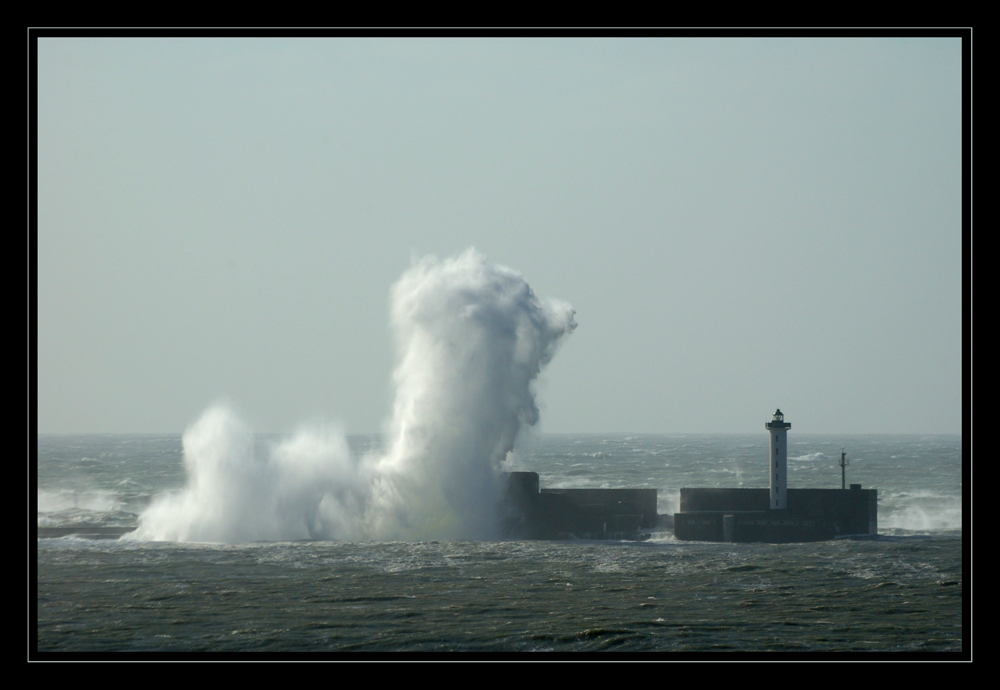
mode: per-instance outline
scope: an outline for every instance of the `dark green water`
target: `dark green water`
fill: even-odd
[[[667,531],[646,542],[287,542],[226,545],[92,540],[69,537],[37,540],[37,649],[42,652],[279,652],[518,651],[767,652],[963,652],[964,579],[960,437],[799,437],[789,453],[791,486],[839,486],[839,447],[855,448],[851,479],[879,489],[879,538],[780,545],[676,542]],[[579,435],[533,439],[512,460],[514,468],[540,471],[544,486],[646,486],[660,489],[661,512],[668,512],[680,486],[766,486],[766,440],[740,436],[604,437]],[[39,443],[39,525],[132,525],[150,497],[183,484],[179,437],[43,437]]]
[[[230,546],[142,545],[68,539],[42,540],[39,551],[38,650],[91,651],[598,651],[962,651],[962,577],[961,538],[942,536],[847,540],[801,545],[735,545],[659,542],[638,544],[525,542],[381,543],[371,544],[295,543]]]

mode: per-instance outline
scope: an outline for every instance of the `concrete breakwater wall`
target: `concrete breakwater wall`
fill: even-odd
[[[506,496],[502,506],[502,531],[506,538],[545,539],[598,538],[594,535],[610,535],[606,538],[631,538],[641,530],[657,527],[658,517],[656,511],[657,489],[543,489],[539,487],[538,473],[533,472],[513,472],[508,475]]]
[[[680,511],[674,515],[674,532],[678,539],[708,541],[753,541],[776,542],[811,541],[829,539],[839,536],[877,534],[877,490],[863,489],[855,483],[850,489],[787,489],[787,508],[773,509],[769,507],[769,489],[726,489],[683,488],[680,492]]]

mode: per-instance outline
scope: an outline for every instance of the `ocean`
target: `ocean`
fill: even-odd
[[[681,542],[664,528],[645,541],[312,540],[215,543],[86,538],[72,535],[36,539],[36,628],[28,645],[40,652],[135,652],[140,659],[154,652],[646,652],[648,659],[686,658],[697,652],[965,652],[962,474],[962,436],[814,435],[790,432],[788,487],[840,488],[840,449],[848,453],[847,481],[878,490],[878,536],[799,544],[748,544]],[[680,487],[767,487],[768,437],[764,430],[748,435],[536,434],[520,438],[504,469],[538,471],[542,487],[656,488],[660,514],[676,511]],[[179,435],[38,435],[37,526],[50,535],[54,528],[133,528],[156,496],[181,490],[187,480]],[[378,436],[348,436],[347,441],[356,456],[384,443]],[[280,436],[257,434],[253,443],[262,450],[281,442]]]

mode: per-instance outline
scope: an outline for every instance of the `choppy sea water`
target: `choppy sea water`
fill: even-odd
[[[962,441],[960,436],[817,436],[789,434],[789,487],[839,488],[841,447],[849,453],[848,482],[879,490],[879,538],[782,545],[679,542],[666,530],[645,542],[291,542],[230,545],[153,543],[66,537],[37,540],[37,647],[39,651],[221,651],[502,651],[804,651],[959,652],[963,650]],[[539,471],[543,487],[642,487],[659,489],[660,512],[674,512],[680,487],[767,486],[767,435],[542,435],[523,440],[506,468]],[[132,526],[154,495],[184,485],[180,436],[40,436],[38,440],[38,526]],[[351,437],[356,451],[378,442],[372,437]]]

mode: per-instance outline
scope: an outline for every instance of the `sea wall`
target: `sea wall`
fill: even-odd
[[[821,540],[843,535],[877,534],[877,491],[873,489],[864,490],[853,484],[850,489],[788,489],[788,506],[785,510],[768,508],[769,489],[720,489],[682,488],[680,492],[680,512],[674,515],[674,531],[677,539],[715,541],[757,541],[780,542]]]
[[[543,539],[560,539],[582,534],[634,533],[643,528],[657,527],[658,517],[656,511],[657,489],[540,489],[537,472],[515,472],[509,474],[506,496],[502,508],[502,530],[505,536],[512,538]]]

